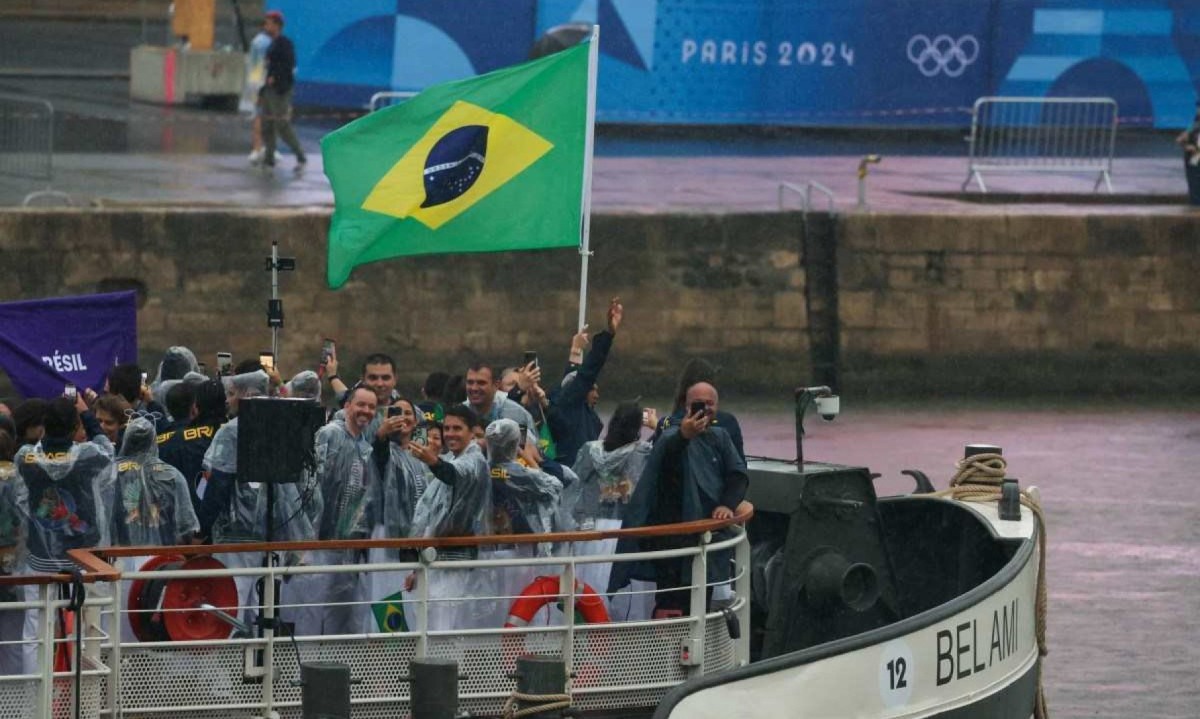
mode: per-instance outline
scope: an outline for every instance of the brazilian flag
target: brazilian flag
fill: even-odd
[[[371,605],[372,612],[376,621],[376,625],[379,631],[385,633],[407,632],[408,628],[403,609],[403,592],[396,592]]]
[[[335,205],[328,241],[328,282],[331,288],[341,287],[357,265],[408,255],[499,251],[577,246],[580,242],[581,210],[589,113],[589,63],[593,55],[589,41],[547,57],[472,78],[434,86],[403,103],[367,115],[326,136],[321,143],[325,170],[334,191]]]

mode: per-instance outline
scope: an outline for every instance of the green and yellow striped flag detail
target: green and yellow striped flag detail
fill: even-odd
[[[432,87],[406,102],[370,114],[326,136],[322,141],[325,170],[334,190],[335,208],[329,234],[327,279],[331,288],[341,287],[357,265],[409,255],[573,247],[579,244],[586,140],[589,47],[586,42],[550,56],[476,77]]]

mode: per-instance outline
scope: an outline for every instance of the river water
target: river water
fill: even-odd
[[[913,482],[899,471],[910,467],[926,471],[938,489],[945,488],[966,443],[980,442],[1001,445],[1008,462],[1008,474],[1040,489],[1048,526],[1049,652],[1043,669],[1052,717],[1200,717],[1200,506],[1200,412],[1192,406],[1143,407],[1135,403],[1057,407],[1050,404],[993,408],[947,404],[856,408],[844,397],[841,416],[831,424],[809,416],[804,450],[807,459],[866,466],[885,475],[876,482],[880,495],[909,492]],[[779,457],[795,457],[791,406],[722,404],[740,417],[749,454]]]

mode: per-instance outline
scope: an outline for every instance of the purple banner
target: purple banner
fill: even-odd
[[[0,303],[0,365],[9,376],[18,392],[25,397],[53,398],[61,395],[67,381],[81,388],[89,387],[100,391],[109,368],[118,363],[137,362],[136,292],[129,292]]]

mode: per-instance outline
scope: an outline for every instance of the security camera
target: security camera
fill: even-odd
[[[820,396],[815,398],[815,403],[817,412],[824,421],[832,421],[837,417],[840,412],[840,397],[836,395]]]

